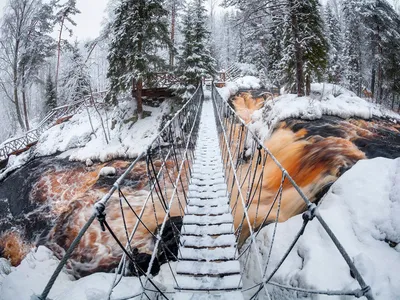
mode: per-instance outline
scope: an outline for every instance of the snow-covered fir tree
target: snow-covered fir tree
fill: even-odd
[[[343,52],[345,65],[344,76],[344,80],[345,86],[359,95],[361,95],[362,85],[362,53],[361,46],[364,40],[361,20],[361,17],[359,13],[360,1],[358,0],[351,0],[343,2],[343,15],[345,31],[344,38],[344,45]]]
[[[343,70],[342,65],[341,57],[342,51],[341,47],[342,43],[342,34],[339,21],[336,15],[334,14],[330,3],[328,2],[325,7],[324,11],[325,29],[326,37],[329,45],[328,58],[328,65],[326,77],[328,82],[337,84],[341,81],[342,71]]]
[[[184,99],[188,99],[195,89],[197,85],[204,76],[209,75],[213,75],[215,72],[215,61],[210,52],[209,39],[209,33],[206,28],[206,10],[204,6],[203,0],[195,0],[192,2],[188,3],[184,16],[182,27],[182,32],[184,39],[181,48],[181,53],[179,57],[178,69],[177,72],[179,76],[180,83],[176,90]]]
[[[67,61],[66,66],[63,71],[61,75],[60,81],[61,91],[60,96],[64,103],[73,102],[82,99],[90,94],[90,73],[88,68],[85,63],[84,59],[79,48],[78,42],[76,41],[72,48]]]
[[[400,18],[391,5],[386,0],[366,0],[361,3],[361,13],[363,20],[362,19],[365,29],[368,49],[366,55],[371,63],[370,84],[372,95],[378,103],[381,103],[386,97],[385,85],[387,84],[387,78],[384,70],[390,68],[388,61],[389,56],[393,59],[399,53],[395,50],[400,41]],[[391,85],[392,78],[389,79]]]
[[[138,106],[137,111],[140,119],[142,114],[141,92],[144,79],[150,77],[155,72],[163,69],[166,64],[164,59],[158,54],[157,50],[162,47],[169,47],[171,43],[168,30],[167,11],[162,7],[163,0],[122,0],[118,5],[115,12],[115,19],[111,25],[112,37],[108,58],[109,63],[108,78],[110,82],[110,93],[108,98],[115,104],[117,100],[117,95],[121,92],[131,89],[133,95],[137,100]]]
[[[244,36],[245,41],[244,56],[249,58],[259,69],[266,68],[271,74],[271,79],[277,84],[283,83],[290,92],[296,86],[296,92],[300,96],[310,93],[311,82],[322,78],[327,64],[327,58],[328,44],[324,35],[324,26],[320,11],[320,6],[318,0],[267,0],[257,1],[231,0],[226,2],[237,6],[242,10],[241,19],[246,25]]]
[[[280,88],[282,84],[283,80],[283,76],[285,67],[283,61],[284,45],[284,41],[286,41],[286,45],[291,48],[290,41],[290,37],[284,34],[284,28],[289,28],[288,26],[284,27],[283,25],[288,16],[283,15],[281,10],[278,6],[274,6],[271,10],[271,16],[268,25],[270,29],[268,33],[267,42],[267,74],[270,82],[277,87]],[[289,62],[289,57],[285,57],[285,61]],[[286,37],[286,40],[285,40],[281,37]],[[292,53],[290,51],[286,53]]]
[[[318,0],[308,0],[306,1],[298,1],[291,9],[298,10],[294,12],[297,14],[297,23],[298,27],[300,52],[301,60],[303,63],[304,76],[306,89],[306,95],[309,95],[311,91],[311,82],[315,79],[320,82],[327,66],[327,62],[328,45],[324,33],[324,26],[319,7],[320,5]]]

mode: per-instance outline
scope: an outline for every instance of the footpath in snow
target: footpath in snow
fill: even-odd
[[[227,195],[227,187],[224,180],[222,161],[212,102],[206,94],[201,117],[196,152],[196,158],[193,168],[192,181],[189,187],[188,202],[183,220],[181,243],[179,251],[179,261],[177,265],[177,284],[175,288],[177,292],[175,299],[242,299],[241,286],[240,265],[236,257],[236,238],[233,232],[233,220]]]

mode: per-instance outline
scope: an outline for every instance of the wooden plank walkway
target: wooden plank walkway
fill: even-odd
[[[241,289],[240,263],[237,259],[236,238],[234,234],[233,220],[227,194],[227,188],[224,178],[222,161],[212,102],[206,97],[203,105],[196,151],[196,157],[193,168],[192,180],[189,187],[188,202],[185,212],[181,234],[181,245],[179,251],[179,260],[177,264],[177,282],[175,299],[230,299],[243,299]]]

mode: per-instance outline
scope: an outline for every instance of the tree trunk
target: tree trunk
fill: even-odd
[[[20,42],[21,41],[17,40],[15,45],[13,61],[13,90],[14,102],[18,121],[22,129],[25,130],[25,126],[22,117],[19,103],[18,90],[18,62],[19,58],[18,55]]]
[[[58,42],[58,47],[57,51],[58,51],[57,63],[56,72],[55,85],[56,95],[58,95],[58,86],[59,70],[60,66],[61,48],[61,43],[63,28],[64,28],[65,16],[64,16],[62,20]]]
[[[138,119],[142,119],[143,114],[142,97],[143,81],[141,77],[137,80],[136,87],[136,91],[137,109]]]
[[[304,96],[304,81],[303,66],[302,51],[301,46],[299,42],[298,23],[297,16],[295,12],[293,11],[294,9],[294,5],[293,1],[290,1],[291,17],[291,22],[295,46],[296,72],[296,79],[297,93],[299,97]]]
[[[306,96],[309,96],[311,93],[311,79],[309,74],[307,74],[306,77]]]
[[[375,80],[376,74],[375,63],[373,63],[373,65],[371,73],[372,74],[371,77],[371,86],[370,86],[372,98],[374,99],[375,91]]]
[[[375,34],[373,35],[372,46],[372,64],[371,79],[371,83],[370,88],[372,96],[372,99],[374,99],[375,93],[375,87],[376,81],[375,83],[376,77],[376,60],[375,55],[376,57],[376,51],[377,35]]]
[[[393,92],[392,99],[391,109],[394,110],[395,99],[395,95]]]
[[[170,50],[170,65],[171,69],[173,68],[174,64],[174,55],[175,37],[175,32],[176,14],[176,1],[174,0],[172,5],[171,20],[171,40],[172,46]]]
[[[382,63],[381,59],[383,56],[383,50],[381,45],[380,30],[379,25],[377,28],[377,33],[378,49],[380,60],[379,58],[378,69],[378,82],[377,86],[378,90],[377,97],[377,101],[378,103],[382,103],[383,99],[383,76]]]
[[[23,110],[24,114],[26,130],[29,131],[30,129],[28,117],[27,102],[26,97],[26,93],[25,84],[23,84],[22,91],[22,92]]]
[[[378,87],[377,96],[377,103],[382,103],[383,101],[383,74],[382,65],[379,61],[378,70],[378,84],[377,89]]]

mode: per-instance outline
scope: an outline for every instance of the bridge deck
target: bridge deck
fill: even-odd
[[[237,259],[236,238],[234,234],[233,220],[227,194],[227,188],[224,178],[219,143],[212,102],[206,97],[203,107],[200,123],[199,134],[196,151],[196,158],[193,168],[192,181],[189,187],[188,202],[183,220],[181,243],[179,251],[179,261],[176,268],[178,286],[175,287],[176,291],[175,299],[242,299],[241,288],[240,265]]]

